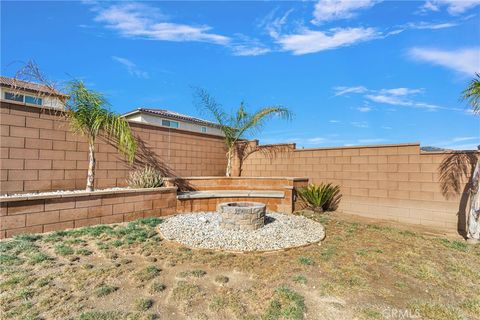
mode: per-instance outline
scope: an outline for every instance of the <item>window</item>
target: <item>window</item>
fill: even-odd
[[[26,95],[25,98],[25,103],[40,105],[42,105],[42,98],[33,97],[33,96]]]
[[[171,127],[174,128],[179,128],[179,123],[176,121],[166,120],[162,119],[162,125],[165,126]]]
[[[6,100],[10,100],[14,101],[27,103],[29,104],[42,105],[42,98],[40,98],[28,95],[18,94],[13,93],[9,92],[5,92],[4,97]]]
[[[5,99],[14,101],[23,102],[24,98],[24,96],[19,94],[9,93],[11,92],[5,92],[5,96],[4,94]]]
[[[207,127],[203,126],[201,128],[201,132],[204,133],[208,132],[207,131]]]

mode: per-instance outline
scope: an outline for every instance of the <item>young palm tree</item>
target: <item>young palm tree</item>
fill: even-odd
[[[243,102],[239,106],[238,110],[232,114],[227,114],[215,100],[204,89],[197,89],[196,95],[199,100],[197,103],[200,109],[210,114],[219,125],[225,137],[225,142],[227,149],[227,161],[226,176],[230,177],[232,174],[232,168],[236,143],[245,136],[254,132],[258,132],[264,124],[266,120],[276,115],[284,119],[291,119],[292,113],[284,107],[278,106],[265,107],[254,113],[248,113],[245,109]]]
[[[474,113],[480,114],[480,74],[476,72],[475,78],[470,82],[468,86],[462,93],[462,100],[464,100],[468,101],[472,108]]]
[[[73,81],[67,84],[67,91],[70,98],[66,105],[66,117],[72,129],[72,131],[85,137],[88,143],[88,158],[89,160],[86,191],[93,191],[94,187],[95,169],[95,143],[98,135],[102,133],[108,137],[116,140],[119,152],[126,156],[129,161],[133,163],[136,147],[136,142],[129,125],[125,118],[107,109],[108,104],[103,95],[97,92],[87,89],[82,81]]]
[[[477,156],[476,165],[471,179],[470,198],[470,206],[467,221],[467,238],[471,241],[476,243],[480,242],[480,191],[479,187],[480,179],[480,157]],[[462,93],[462,99],[468,101],[472,108],[475,114],[480,114],[480,74],[476,72],[475,78],[471,81],[466,89]],[[480,151],[480,146],[478,148]]]

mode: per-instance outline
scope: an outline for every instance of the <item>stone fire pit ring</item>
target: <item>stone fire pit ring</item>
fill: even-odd
[[[220,203],[217,207],[217,211],[220,215],[221,219],[219,224],[220,228],[230,230],[248,230],[246,231],[256,230],[263,227],[265,223],[266,205],[258,202],[228,202],[224,203]]]
[[[325,237],[325,229],[320,223],[299,215],[270,212],[265,214],[264,226],[254,230],[225,229],[221,227],[222,219],[220,212],[194,212],[179,214],[168,218],[156,227],[162,239],[176,242],[189,248],[217,250],[232,252],[265,252],[290,249],[318,243]]]

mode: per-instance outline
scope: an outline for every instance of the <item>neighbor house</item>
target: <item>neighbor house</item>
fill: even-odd
[[[0,96],[2,100],[9,101],[13,101],[17,103],[22,103],[28,105],[42,107],[47,107],[59,109],[63,109],[68,96],[56,90],[49,87],[49,86],[32,82],[23,81],[18,79],[0,76]]]
[[[220,136],[224,136],[218,124],[205,120],[167,110],[163,109],[141,108],[136,109],[123,115],[130,121],[139,122],[167,127],[195,132],[206,133]]]

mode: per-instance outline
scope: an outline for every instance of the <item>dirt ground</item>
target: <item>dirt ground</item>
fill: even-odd
[[[0,242],[0,319],[269,319],[480,319],[480,246],[469,246],[460,240],[440,236],[414,229],[396,228],[384,223],[376,223],[335,214],[314,215],[302,213],[325,225],[327,236],[322,243],[292,250],[265,254],[237,254],[204,250],[191,250],[171,242],[163,241],[155,231],[155,226],[162,220],[154,218],[118,225],[98,226],[40,235],[25,235]]]

